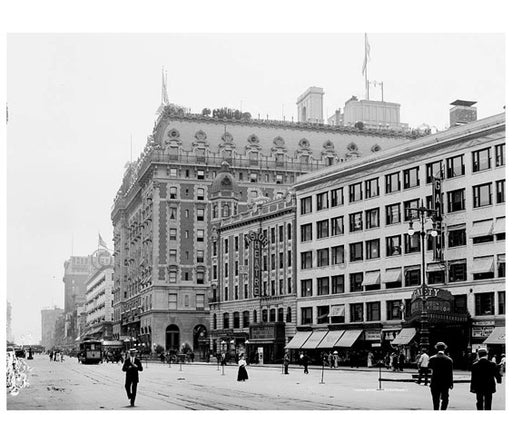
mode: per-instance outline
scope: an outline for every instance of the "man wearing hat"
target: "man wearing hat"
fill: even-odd
[[[139,359],[135,357],[136,349],[130,349],[128,358],[124,362],[122,369],[126,374],[125,388],[127,393],[128,398],[130,401],[130,406],[134,406],[137,389],[137,385],[139,381],[139,377],[138,372],[143,370],[142,364]]]
[[[481,348],[477,350],[479,359],[472,365],[471,372],[470,392],[475,393],[477,401],[476,404],[477,410],[491,410],[492,402],[492,396],[496,391],[496,382],[501,384],[502,377],[499,370],[499,366],[495,363],[488,360],[488,353],[486,348]]]
[[[446,344],[442,342],[438,342],[435,346],[436,350],[438,351],[436,355],[430,357],[428,365],[432,372],[430,386],[433,403],[433,409],[438,411],[441,402],[441,410],[446,410],[448,406],[449,390],[453,388],[453,362],[451,358],[445,355]]]

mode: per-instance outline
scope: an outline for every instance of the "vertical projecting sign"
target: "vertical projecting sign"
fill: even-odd
[[[438,235],[435,237],[433,237],[433,261],[443,261],[442,236],[442,206],[441,183],[441,177],[434,177],[432,181],[432,208],[435,212],[432,218],[433,224],[433,229],[437,231]]]
[[[252,231],[245,235],[245,243],[247,248],[252,242],[253,246],[253,297],[260,297],[262,293],[261,288],[261,282],[262,278],[261,269],[261,265],[262,247],[267,246],[267,239],[265,235],[261,229],[258,232]]]

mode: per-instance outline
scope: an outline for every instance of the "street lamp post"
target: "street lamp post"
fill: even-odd
[[[408,234],[411,238],[415,234],[414,223],[413,225],[412,214],[414,211],[418,216],[420,223],[420,234],[421,240],[420,244],[422,257],[421,284],[421,297],[422,303],[421,307],[420,328],[420,348],[425,349],[428,353],[429,346],[428,316],[426,302],[427,295],[426,292],[426,274],[425,251],[425,235],[426,237],[425,224],[428,218],[432,218],[438,215],[437,211],[425,207],[422,199],[421,206],[417,208],[409,208],[409,225]],[[435,238],[439,233],[433,228],[430,233],[430,235]]]

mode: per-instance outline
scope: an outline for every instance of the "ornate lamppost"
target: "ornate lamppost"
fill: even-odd
[[[428,318],[427,307],[426,303],[427,299],[426,271],[425,254],[425,239],[427,232],[425,229],[425,225],[428,220],[436,221],[438,216],[438,211],[426,208],[423,204],[423,199],[419,208],[409,208],[408,212],[409,220],[409,225],[408,234],[411,238],[416,232],[412,217],[412,213],[416,213],[418,217],[420,225],[420,245],[422,257],[421,278],[421,298],[422,302],[421,306],[420,329],[420,348],[425,349],[428,353],[429,347],[429,341]],[[436,229],[432,229],[428,232],[433,238],[437,237],[438,233]]]

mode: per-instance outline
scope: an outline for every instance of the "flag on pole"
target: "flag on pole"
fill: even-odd
[[[98,242],[99,246],[101,246],[107,249],[107,245],[103,239],[102,238],[100,233],[99,235]]]
[[[365,32],[365,53],[362,71],[363,76],[366,73],[367,69],[367,65],[370,58],[370,46],[367,35]]]

